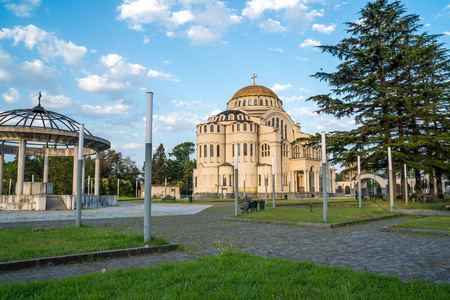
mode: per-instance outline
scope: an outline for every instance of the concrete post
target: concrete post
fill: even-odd
[[[268,201],[267,187],[268,185],[268,178],[267,169],[267,165],[265,165],[265,205],[267,205]]]
[[[389,190],[390,208],[390,212],[394,212],[394,182],[393,175],[392,162],[391,147],[388,147],[388,164],[389,170],[388,168],[389,174]]]
[[[360,160],[360,156],[357,156],[357,160],[358,176],[358,194],[359,204],[359,208],[361,208],[361,196],[362,198],[361,191],[361,177]]]
[[[19,195],[23,195],[23,187],[24,177],[25,159],[26,141],[22,139],[19,142],[18,163],[17,179],[16,190],[16,194]]]
[[[246,180],[245,173],[245,169],[243,169],[243,185],[244,191],[243,195],[245,198],[246,194]]]
[[[236,143],[235,146],[235,216],[238,216],[238,210],[239,212],[238,205],[238,184],[238,147]]]
[[[3,191],[3,184],[4,166],[4,158],[3,149],[1,145],[0,148],[0,195],[2,195]]]
[[[405,185],[405,196],[406,204],[408,204],[408,200],[409,196],[408,188],[407,171],[407,167],[405,163],[404,165],[404,169]]]
[[[78,146],[75,146],[73,150],[73,154],[74,158],[73,161],[73,190],[72,195],[76,195],[77,185],[77,179],[78,161]]]
[[[84,196],[86,188],[85,185],[86,185],[85,180],[85,169],[86,161],[85,163],[85,158],[83,155],[82,164],[82,192]]]
[[[76,227],[81,227],[82,224],[81,219],[82,199],[83,193],[82,189],[83,167],[83,158],[84,136],[84,124],[80,124],[79,127],[79,134],[77,162],[77,170],[76,193],[76,206],[77,214],[76,221]]]
[[[326,142],[325,133],[323,130],[321,134],[322,144],[322,177],[323,183],[322,181],[323,197],[323,216],[324,222],[328,222],[327,215],[327,182],[326,161]]]
[[[49,172],[49,157],[50,156],[46,155],[44,157],[44,169],[43,178],[43,182],[46,183],[48,182]]]
[[[273,193],[273,208],[275,208],[275,171],[274,156],[272,156],[272,177]]]
[[[152,115],[153,107],[153,92],[147,92],[147,100],[146,123],[146,133],[145,156],[145,176],[144,199],[144,242],[148,242],[151,241],[151,197],[152,175],[152,129],[153,113]]]
[[[96,152],[95,167],[95,184],[94,182],[95,187],[94,191],[94,195],[98,196],[99,195],[100,185],[100,152]]]

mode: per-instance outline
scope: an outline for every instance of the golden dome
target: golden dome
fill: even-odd
[[[258,85],[251,85],[246,87],[242,88],[235,93],[231,99],[234,99],[239,97],[252,96],[266,96],[273,97],[277,99],[278,99],[278,96],[270,89],[266,87]]]

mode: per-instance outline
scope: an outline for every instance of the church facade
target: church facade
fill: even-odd
[[[301,142],[294,142],[299,138],[310,136],[301,131],[300,123],[295,123],[283,108],[283,103],[275,93],[269,88],[255,84],[256,76],[252,76],[253,85],[242,88],[235,93],[228,102],[226,110],[216,115],[209,117],[207,122],[197,125],[197,167],[194,171],[194,197],[199,198],[215,197],[233,198],[235,188],[234,169],[236,155],[238,162],[238,191],[240,196],[247,195],[260,198],[265,196],[267,177],[267,190],[270,198],[274,184],[277,197],[282,197],[291,191],[293,197],[309,197],[322,194],[322,157],[321,149],[306,146]],[[327,184],[329,193],[334,185],[334,169],[327,168],[329,183]],[[275,183],[272,179],[272,172],[275,172]]]

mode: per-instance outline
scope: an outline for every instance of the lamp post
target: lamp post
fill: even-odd
[[[235,146],[235,216],[238,216],[238,147],[236,143]]]
[[[144,208],[144,242],[149,242],[151,239],[151,194],[152,172],[152,121],[153,117],[152,113],[153,105],[153,92],[147,92],[147,99],[146,122],[146,133],[145,156],[145,175]]]
[[[406,204],[408,204],[408,200],[409,196],[408,188],[407,171],[407,167],[405,163],[404,165],[404,169],[405,185],[405,196]]]
[[[275,208],[275,171],[274,156],[272,156],[272,177],[273,193],[273,208]]]
[[[245,169],[243,169],[243,182],[244,192],[243,196],[246,197],[246,182]]]
[[[360,161],[360,156],[357,156],[358,172],[358,194],[359,204],[359,208],[361,208],[361,178]]]
[[[265,205],[269,204],[268,203],[268,196],[267,192],[268,180],[267,167],[267,163],[265,166]]]
[[[391,147],[388,147],[388,159],[389,175],[388,173],[389,179],[389,190],[390,208],[390,212],[394,212],[394,183],[392,166],[392,162]]]
[[[327,217],[327,186],[326,165],[326,144],[325,133],[323,130],[321,135],[322,143],[322,177],[323,183],[322,181],[323,197],[323,216],[324,222],[328,222]]]
[[[81,209],[82,203],[81,199],[82,195],[82,183],[83,157],[84,135],[84,124],[80,124],[79,127],[78,153],[77,175],[77,182],[76,186],[77,188],[76,209],[77,210],[76,217],[76,227],[81,227],[82,223],[81,222]]]

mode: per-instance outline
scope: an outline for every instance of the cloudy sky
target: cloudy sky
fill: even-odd
[[[351,128],[353,121],[315,115],[314,103],[304,101],[315,93],[328,93],[328,86],[308,76],[320,70],[332,71],[337,64],[337,60],[316,50],[313,46],[337,44],[346,35],[344,22],[357,21],[359,11],[366,1],[358,0],[259,0],[237,1],[193,0],[82,0],[70,1],[52,0],[0,0],[0,111],[22,108],[30,108],[36,105],[38,93],[42,90],[42,107],[64,114],[84,124],[93,134],[110,140],[114,149],[133,159],[140,167],[144,161],[146,91],[154,92],[154,145],[164,144],[168,152],[176,145],[185,141],[196,142],[195,125],[205,121],[207,117],[226,109],[226,103],[237,90],[252,83],[251,76],[256,72],[256,83],[273,89],[284,102],[284,108],[295,122],[301,123],[304,132],[313,134],[317,132]],[[450,0],[403,0],[409,13],[419,14],[422,19],[423,29],[433,34],[445,34],[440,41],[450,43]]]

